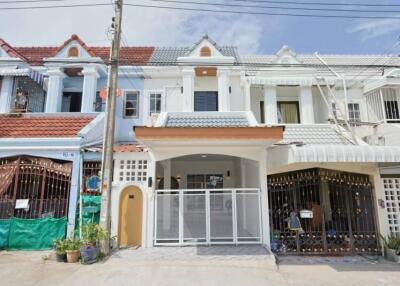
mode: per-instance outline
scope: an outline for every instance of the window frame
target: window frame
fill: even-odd
[[[162,112],[163,112],[163,93],[164,92],[155,90],[151,90],[147,92],[149,105],[148,106],[148,115],[151,116],[153,115],[151,114],[158,114]],[[159,112],[154,112],[151,110],[152,96],[154,95],[159,95],[160,101],[160,108]]]
[[[277,123],[284,124],[301,124],[300,110],[300,106],[299,101],[277,101],[277,112],[280,113],[281,113],[281,104],[294,104],[296,106],[297,114],[297,123],[293,123],[279,122]],[[279,121],[279,117],[278,115],[278,119]]]
[[[357,126],[361,125],[362,120],[361,119],[361,104],[358,102],[350,102],[347,104],[348,116],[348,121],[351,126]],[[354,118],[351,117],[351,114],[355,115],[358,111],[358,118],[357,118],[353,116]],[[355,104],[356,105],[358,106],[358,110],[356,112],[354,108]],[[349,107],[352,106],[352,108]]]
[[[124,91],[123,104],[123,118],[126,119],[134,119],[139,118],[140,110],[140,91],[138,90],[126,90],[128,91]],[[128,95],[133,95],[131,94],[136,94],[137,98],[136,103],[136,115],[126,115],[126,111],[127,99]],[[131,109],[133,109],[132,107]]]

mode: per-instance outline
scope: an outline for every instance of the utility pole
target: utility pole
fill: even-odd
[[[107,95],[105,119],[103,138],[102,168],[101,179],[101,195],[102,193],[100,220],[100,226],[108,231],[108,235],[106,239],[101,242],[101,249],[104,254],[108,256],[110,249],[110,243],[109,239],[111,228],[111,220],[110,215],[111,211],[111,197],[110,199],[112,183],[113,161],[114,134],[115,124],[115,117],[116,97],[118,76],[119,58],[120,48],[121,30],[122,14],[123,0],[116,0],[114,5],[115,11],[115,17],[113,17],[113,26],[114,30],[112,44],[110,54],[110,65],[108,69],[108,78]]]

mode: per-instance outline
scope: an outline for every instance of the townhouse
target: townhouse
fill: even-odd
[[[235,47],[221,46],[206,36],[190,47],[122,47],[120,61],[112,199],[112,234],[117,236],[118,246],[139,245],[146,247],[166,245],[261,244],[290,253],[377,253],[379,234],[399,232],[400,196],[399,162],[400,158],[400,120],[399,57],[390,55],[297,55],[285,45],[274,55],[240,55]],[[107,76],[108,48],[87,46],[78,36],[74,35],[59,47],[13,47],[2,40],[0,44],[0,74],[2,78],[0,101],[1,118],[0,143],[3,175],[10,182],[0,189],[0,216],[40,217],[44,214],[68,216],[68,233],[74,230],[78,195],[80,191],[95,192],[86,182],[88,178],[99,175],[100,169],[104,103],[102,98]],[[22,198],[29,199],[31,206],[28,210],[15,209],[15,201]],[[295,230],[287,223],[294,214],[299,218],[302,231]],[[46,184],[49,176],[56,176],[53,184]],[[61,200],[64,207],[60,213],[56,200]],[[59,169],[63,168],[63,175],[51,175]],[[44,161],[55,167],[46,167]]]

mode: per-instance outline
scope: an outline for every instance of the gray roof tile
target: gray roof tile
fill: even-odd
[[[238,114],[234,115],[206,114],[205,115],[181,114],[169,114],[166,123],[166,127],[246,127],[251,126],[246,116]]]
[[[284,139],[278,143],[283,144],[288,144],[292,143],[297,142],[310,145],[321,145],[319,144],[328,145],[351,145],[352,143],[344,136],[336,131],[334,125],[286,125],[284,133]]]

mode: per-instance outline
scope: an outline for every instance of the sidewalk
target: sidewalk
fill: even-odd
[[[41,259],[49,252],[0,252],[0,269],[1,285],[79,285],[110,285],[114,286],[125,285],[168,286],[191,285],[268,286],[328,286],[332,285],[349,286],[357,285],[368,286],[395,286],[400,285],[400,264],[394,264],[383,262],[372,262],[361,257],[328,258],[290,257],[281,258],[279,268],[252,264],[251,255],[257,261],[263,263],[265,254],[256,249],[235,249],[236,253],[227,255],[224,248],[213,249],[201,248],[167,248],[140,249],[136,250],[129,249],[116,252],[108,260],[92,265],[70,264]]]

